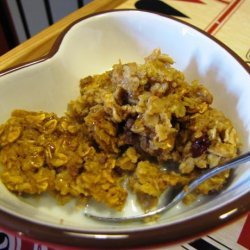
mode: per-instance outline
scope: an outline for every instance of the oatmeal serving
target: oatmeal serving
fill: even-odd
[[[170,186],[180,185],[185,186],[205,169],[214,167],[236,156],[239,150],[239,141],[238,136],[230,120],[220,111],[212,107],[213,96],[206,88],[197,81],[188,84],[183,74],[172,66],[173,60],[167,55],[163,54],[157,49],[145,59],[145,63],[140,65],[135,63],[117,64],[109,71],[102,74],[86,77],[80,81],[80,96],[68,104],[68,108],[64,116],[60,117],[53,113],[18,110],[13,111],[10,118],[0,126],[0,145],[1,181],[11,191],[19,195],[27,194],[34,195],[49,192],[63,202],[75,198],[83,203],[91,199],[101,202],[116,210],[122,210],[126,201],[128,192],[135,192],[140,205],[146,210],[150,209],[157,204],[158,199],[164,190]],[[210,179],[198,187],[193,194],[187,197],[187,201],[191,201],[199,194],[206,194],[222,189],[230,173],[226,171]],[[167,162],[176,163],[170,168],[161,168],[162,164],[168,166]]]

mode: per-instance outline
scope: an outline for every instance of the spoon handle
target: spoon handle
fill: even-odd
[[[188,185],[188,189],[187,191],[188,193],[192,192],[195,188],[205,181],[214,176],[226,170],[233,169],[231,168],[235,168],[240,164],[242,164],[248,162],[250,159],[250,152],[245,153],[229,161],[214,168],[210,169],[207,170],[196,179]]]
[[[226,170],[227,170],[238,167],[240,163],[241,164],[248,162],[250,159],[250,151],[246,153],[241,155],[225,163],[211,169],[209,169],[205,171],[197,178],[189,184],[185,190],[184,189],[174,198],[170,204],[166,206],[154,211],[157,214],[161,213],[166,210],[169,209],[175,205],[180,201],[188,194],[190,193],[202,183],[212,177]]]

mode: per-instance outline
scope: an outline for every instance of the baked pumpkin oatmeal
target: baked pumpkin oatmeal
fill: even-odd
[[[214,167],[236,156],[239,150],[239,139],[237,133],[230,120],[221,112],[212,107],[213,97],[211,93],[196,80],[189,84],[182,73],[173,67],[173,60],[167,55],[163,54],[157,49],[145,59],[145,63],[140,65],[135,63],[115,64],[111,70],[99,75],[89,76],[80,81],[80,96],[68,104],[68,108],[64,116],[60,117],[53,113],[18,110],[13,111],[10,118],[0,126],[0,148],[1,180],[9,190],[19,195],[27,194],[32,195],[48,192],[52,193],[62,202],[72,198],[87,202],[90,198],[105,204],[109,207],[119,211],[123,209],[128,192],[135,192],[142,207],[147,211],[157,204],[158,199],[164,190],[170,186],[185,186],[205,169]],[[222,189],[230,173],[226,171],[202,184],[187,200],[192,201],[197,194],[206,194]],[[162,168],[162,163],[167,167],[170,161],[175,166]]]

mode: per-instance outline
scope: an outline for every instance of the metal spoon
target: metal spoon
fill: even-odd
[[[214,168],[209,169],[201,174],[201,175],[189,184],[185,189],[186,190],[183,189],[178,193],[171,198],[167,197],[167,198],[164,202],[163,206],[158,208],[155,210],[139,215],[128,217],[105,217],[97,215],[95,215],[85,211],[85,215],[93,219],[106,222],[123,222],[143,220],[144,219],[152,216],[159,215],[168,210],[174,206],[178,203],[188,194],[192,192],[195,188],[208,179],[226,170],[227,170],[241,166],[240,164],[248,162],[250,159],[250,152],[248,152],[235,158],[225,163]]]

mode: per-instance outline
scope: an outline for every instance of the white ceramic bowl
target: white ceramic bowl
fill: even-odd
[[[12,110],[18,108],[37,111],[41,110],[54,112],[60,115],[66,110],[67,103],[78,96],[79,79],[85,76],[100,73],[111,68],[120,59],[124,62],[143,62],[144,57],[150,54],[153,49],[158,48],[173,57],[176,63],[175,67],[184,72],[188,80],[199,79],[214,95],[214,106],[223,111],[233,122],[240,134],[243,142],[242,151],[250,151],[250,85],[249,68],[231,51],[222,44],[196,28],[172,18],[152,13],[133,10],[122,10],[102,13],[84,18],[74,23],[59,37],[49,55],[45,58],[2,72],[0,76],[0,123],[4,122],[9,116]],[[172,241],[186,236],[190,236],[221,224],[249,210],[249,194],[250,174],[249,163],[244,166],[236,170],[232,182],[229,187],[218,195],[189,207],[176,206],[172,211],[164,215],[157,223],[149,224],[134,223],[130,224],[108,224],[98,223],[84,217],[81,211],[76,211],[71,203],[66,206],[59,206],[51,199],[45,196],[37,200],[22,200],[11,193],[0,183],[0,225],[37,240],[66,245],[83,246],[100,246],[104,247],[133,246]]]

